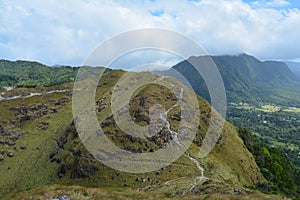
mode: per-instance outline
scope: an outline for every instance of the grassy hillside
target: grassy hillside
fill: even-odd
[[[6,93],[7,96],[16,95],[25,95],[29,92],[40,92],[44,95],[20,99],[0,101],[1,120],[0,127],[0,148],[1,152],[0,171],[1,175],[0,188],[0,198],[28,198],[32,195],[40,197],[38,198],[51,197],[63,191],[79,199],[84,196],[95,198],[101,196],[114,198],[118,195],[124,196],[124,199],[139,196],[146,198],[152,195],[163,198],[181,196],[185,198],[197,198],[196,194],[204,197],[236,199],[256,197],[272,198],[248,188],[255,188],[260,184],[267,183],[253,157],[238,134],[238,130],[230,124],[226,123],[224,130],[218,143],[210,154],[203,159],[199,159],[200,146],[205,135],[210,118],[210,104],[198,97],[201,114],[200,124],[193,144],[188,151],[191,156],[200,162],[205,169],[204,174],[207,179],[199,179],[200,172],[196,165],[185,154],[172,164],[154,172],[139,174],[134,174],[122,172],[112,169],[95,160],[82,144],[74,127],[71,110],[71,93],[72,83],[58,86],[45,88],[24,89],[20,88]],[[150,139],[148,145],[141,139],[133,138],[114,127],[115,121],[108,115],[102,125],[110,139],[121,148],[136,152],[148,152],[159,148],[171,139],[167,137],[168,132],[161,133],[161,137]],[[132,113],[139,113],[135,116],[136,124],[148,124],[147,107],[138,107],[136,102],[146,98],[148,103],[160,103],[167,106],[173,104],[177,99],[167,98],[174,95],[167,88],[150,85],[141,90],[133,99],[130,109]],[[120,71],[106,72],[99,85],[95,100],[106,99],[97,104],[97,114],[100,119],[105,113],[109,113],[109,105],[112,88],[124,72]],[[179,111],[176,107],[168,116],[172,129],[176,130],[178,122],[176,117]],[[46,93],[50,91],[56,91],[68,89],[70,91]],[[60,184],[55,186],[47,185]],[[161,139],[166,137],[166,141]]]
[[[102,199],[123,200],[136,199],[151,199],[155,200],[158,199],[173,199],[196,200],[203,200],[207,199],[218,200],[250,200],[254,199],[271,200],[281,200],[288,199],[284,197],[276,195],[268,195],[253,191],[248,190],[242,194],[238,194],[234,195],[234,193],[230,194],[211,193],[209,194],[206,193],[190,194],[183,196],[177,196],[167,195],[163,193],[156,191],[138,191],[133,189],[127,188],[88,188],[80,186],[73,186],[54,185],[50,186],[44,186],[40,187],[13,195],[11,199],[27,200],[28,198],[32,198],[40,200],[57,197],[63,194],[70,196],[75,200]]]

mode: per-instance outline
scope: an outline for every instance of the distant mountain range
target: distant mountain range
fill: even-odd
[[[252,56],[245,54],[241,54],[236,56],[212,56],[210,57],[214,62],[219,70],[225,85],[228,102],[247,102],[253,104],[257,104],[261,102],[269,102],[273,103],[278,102],[285,105],[300,106],[300,96],[299,98],[300,88],[299,67],[300,63],[287,62],[287,63],[275,61],[261,61]],[[79,67],[60,66],[62,67],[49,67],[36,62],[22,61],[14,61],[0,60],[0,86],[19,86],[32,87],[44,85],[55,85],[74,81]],[[185,77],[196,92],[210,102],[210,96],[203,79],[186,59],[172,67]],[[208,57],[207,56],[189,57],[200,64],[204,64]],[[170,71],[159,72],[159,74],[165,74],[170,75]],[[174,73],[173,77],[178,77]]]
[[[300,84],[299,79],[290,69],[286,63],[274,61],[261,61],[252,56],[246,54],[242,54],[237,56],[211,56],[211,58],[214,62],[219,70],[224,82],[227,95],[227,100],[230,102],[246,102],[256,104],[259,102],[277,102],[279,101],[285,104],[291,104],[291,97],[300,93]],[[210,101],[209,94],[203,79],[195,69],[188,61],[190,59],[197,62],[205,64],[205,63],[208,58],[207,56],[201,56],[197,57],[192,57],[173,66],[172,69],[174,69],[183,75],[189,82],[195,91],[201,96]],[[292,94],[283,94],[281,90],[291,90]],[[161,74],[169,74],[170,70],[166,72],[161,72]]]

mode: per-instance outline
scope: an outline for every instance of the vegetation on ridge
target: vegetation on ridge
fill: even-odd
[[[23,61],[14,61],[0,60],[0,86],[13,86],[24,87],[47,86],[56,85],[60,84],[74,81],[78,71],[78,67],[71,67],[67,66],[59,67],[49,67],[44,65],[37,62]]]

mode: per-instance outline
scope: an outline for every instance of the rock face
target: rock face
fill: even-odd
[[[56,106],[62,107],[63,106],[69,101],[69,98],[64,98],[66,97],[56,100],[51,100],[50,102],[54,104]]]
[[[79,162],[77,166],[74,167],[76,168],[72,170],[70,177],[71,179],[78,178],[82,178],[84,179],[94,175],[99,169],[97,166],[94,166],[90,164],[83,162]]]
[[[19,124],[23,122],[28,120],[32,120],[38,118],[38,119],[41,118],[49,113],[49,111],[48,106],[44,103],[40,103],[42,104],[34,104],[29,106],[25,105],[24,104],[19,107],[15,108],[10,108],[10,110],[14,111],[15,119]]]
[[[80,150],[76,151],[73,149],[66,149],[65,145],[69,142],[71,141],[71,142],[75,139],[79,139],[73,122],[62,136],[58,139],[57,144],[58,148],[61,150],[65,151],[69,151],[72,156],[73,160],[72,162],[66,161],[65,157],[60,155],[57,151],[52,152],[49,156],[50,162],[55,162],[59,165],[57,171],[57,175],[60,179],[68,174],[70,174],[70,179],[84,179],[89,178],[99,171],[99,168],[91,163],[90,160],[94,160],[94,159],[91,155],[87,154],[82,154]]]
[[[47,130],[49,126],[49,123],[47,122],[37,122],[37,127],[41,130]]]
[[[57,176],[60,178],[64,177],[66,173],[66,166],[67,165],[63,164],[61,165],[60,165],[57,171]]]

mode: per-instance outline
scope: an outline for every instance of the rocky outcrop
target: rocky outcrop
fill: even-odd
[[[71,179],[78,178],[82,178],[84,179],[94,175],[99,169],[98,167],[88,163],[82,162],[78,162],[77,164],[71,172],[70,177]]]
[[[41,130],[47,130],[49,126],[49,123],[47,122],[37,122],[37,127]]]

